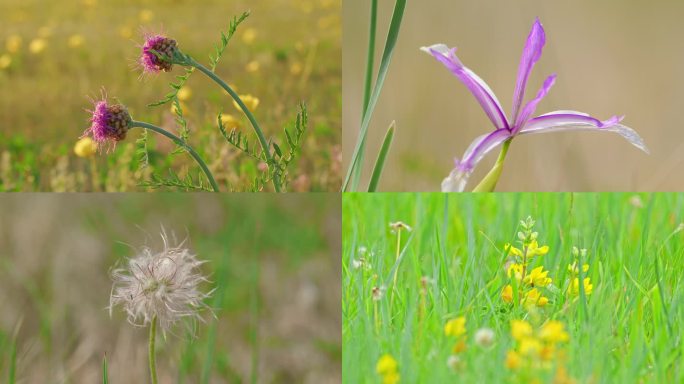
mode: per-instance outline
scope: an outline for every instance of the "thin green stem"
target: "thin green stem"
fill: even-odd
[[[157,318],[158,317],[154,316],[150,327],[149,342],[149,348],[148,353],[151,384],[158,384],[158,380],[156,368],[156,359],[155,346],[156,338],[157,322]]]
[[[508,139],[503,143],[501,151],[497,160],[494,166],[482,180],[473,190],[473,192],[493,192],[501,174],[506,156],[512,139]]]
[[[365,118],[370,100],[372,85],[372,79],[374,67],[375,46],[377,18],[377,0],[371,0],[371,2],[369,36],[367,58],[364,87],[364,94],[361,120],[362,124]],[[353,180],[353,184],[354,186],[358,185],[362,171],[362,167],[360,166],[355,169]],[[365,152],[365,143],[363,143],[360,150],[359,163],[362,163]]]
[[[194,159],[199,165],[205,174],[213,188],[214,192],[219,192],[219,187],[205,162],[193,148],[183,140],[177,136],[157,126],[145,122],[135,121],[131,121],[129,125],[130,128],[137,127],[148,129],[167,137],[186,150]]]
[[[205,74],[225,90],[239,106],[245,114],[253,127],[262,148],[266,156],[267,162],[273,174],[273,178],[272,181],[276,192],[281,192],[281,183],[275,161],[270,150],[269,144],[255,117],[247,107],[237,93],[226,83],[216,75],[216,74],[193,59],[191,59],[190,64]]]

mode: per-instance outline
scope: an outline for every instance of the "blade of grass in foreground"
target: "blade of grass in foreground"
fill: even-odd
[[[103,373],[102,379],[103,384],[108,384],[108,372],[106,355],[105,353],[103,360],[102,367],[102,375]]]
[[[364,93],[361,123],[365,117],[371,93],[372,83],[372,77],[374,68],[375,54],[375,48],[377,17],[377,0],[371,0],[370,24],[369,33],[369,38],[364,86]],[[359,185],[358,184],[361,175],[360,166],[354,174],[353,184]],[[365,151],[365,143],[361,148],[362,155],[359,162],[362,163],[363,159],[363,154]]]
[[[9,367],[8,384],[14,384],[16,381],[17,345],[17,340],[19,331],[23,322],[23,317],[19,319],[19,320],[14,330],[11,343],[10,360]]]
[[[344,191],[348,189],[350,181],[355,172],[360,172],[360,163],[363,156],[362,148],[364,147],[367,132],[371,117],[386,77],[398,36],[402,19],[406,5],[406,0],[397,0],[395,5],[385,46],[376,82],[367,107],[364,114],[356,144],[342,189]],[[356,190],[358,183],[354,182],[351,186],[351,190]]]
[[[375,192],[384,167],[387,155],[391,146],[396,125],[393,120],[386,134],[380,151],[377,158],[376,162],[369,185],[368,192]]]

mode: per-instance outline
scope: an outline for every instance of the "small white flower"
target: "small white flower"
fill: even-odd
[[[372,298],[374,301],[378,301],[382,299],[386,290],[386,286],[385,288],[384,286],[378,287],[377,286],[372,288]]]
[[[447,366],[452,369],[456,370],[460,368],[462,362],[460,357],[456,355],[450,355],[447,360]]]
[[[400,221],[396,222],[391,222],[389,225],[393,232],[395,232],[401,230],[406,230],[407,232],[411,232],[412,230],[412,228],[408,225]]]
[[[368,250],[367,251],[367,247],[363,246],[360,246],[358,249],[358,253],[362,256],[366,254]]]
[[[493,344],[495,335],[493,330],[488,328],[480,328],[475,334],[475,341],[480,347],[487,348]]]
[[[124,268],[116,268],[111,273],[114,282],[110,298],[110,317],[114,306],[121,305],[127,314],[129,322],[136,326],[148,326],[156,317],[163,332],[169,330],[173,324],[182,319],[203,320],[199,311],[208,307],[203,301],[214,292],[204,293],[199,289],[200,284],[207,281],[198,268],[205,262],[199,260],[187,248],[182,248],[183,243],[172,247],[168,245],[166,234],[162,232],[164,247],[162,251],[157,253],[146,247],[135,257],[128,259]]]

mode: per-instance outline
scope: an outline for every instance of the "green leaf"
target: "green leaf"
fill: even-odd
[[[406,0],[396,0],[395,5],[381,62],[376,82],[363,118],[356,144],[342,189],[343,191],[347,189],[350,181],[354,172],[360,172],[360,165],[363,155],[362,147],[364,146],[371,117],[378,100],[381,91],[385,81],[395,46],[397,41],[402,19],[406,5]],[[355,182],[350,189],[355,190],[357,186]]]
[[[280,158],[281,156],[282,158],[283,154],[279,146],[275,143],[273,143],[273,146],[276,153]]]
[[[377,158],[369,185],[368,192],[375,192],[380,179],[385,162],[387,156],[392,142],[396,124],[394,120],[390,125],[384,139],[381,149],[378,154]]]

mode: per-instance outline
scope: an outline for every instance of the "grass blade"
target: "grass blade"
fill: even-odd
[[[389,66],[398,37],[401,23],[406,5],[406,0],[397,0],[395,5],[385,46],[382,57],[376,82],[363,118],[357,141],[342,189],[343,191],[347,189],[352,176],[360,164],[363,154],[362,149],[364,145],[371,116],[386,78]],[[357,184],[356,181],[351,187],[352,190],[356,190]]]
[[[388,129],[383,142],[381,149],[378,154],[378,155],[369,185],[368,192],[375,192],[380,179],[389,150],[391,146],[395,129],[396,123],[393,121]]]
[[[102,368],[102,379],[103,384],[108,384],[108,369],[107,365],[106,352],[103,359]]]

